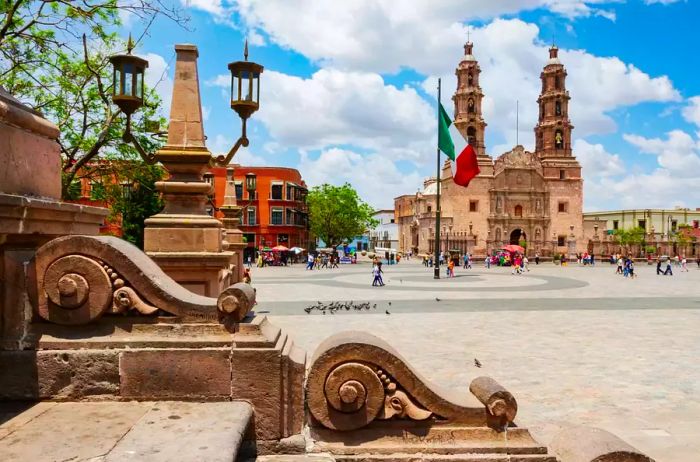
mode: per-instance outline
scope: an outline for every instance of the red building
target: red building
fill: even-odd
[[[237,206],[245,207],[242,214],[240,227],[252,252],[254,248],[279,246],[309,248],[308,211],[306,204],[307,188],[298,170],[284,167],[248,167],[233,164]],[[216,167],[211,169],[215,192],[214,203],[217,208],[223,205],[226,185],[226,168]],[[256,174],[257,183],[255,195],[251,200],[245,188],[245,176],[250,173]]]

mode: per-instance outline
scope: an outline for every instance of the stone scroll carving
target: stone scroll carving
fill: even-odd
[[[255,304],[255,291],[247,284],[239,283],[228,288],[217,298],[206,297],[191,292],[178,284],[168,276],[143,252],[126,241],[110,236],[66,236],[50,241],[38,250],[28,269],[29,296],[37,314],[46,321],[67,325],[85,324],[96,320],[107,313],[149,316],[161,315],[177,317],[188,322],[221,322],[227,324],[240,322]]]
[[[487,426],[500,427],[511,423],[518,408],[509,392],[506,397],[502,392],[508,393],[494,382],[479,382],[480,398],[485,407],[470,407],[465,399],[437,389],[412,369],[388,344],[369,334],[361,332],[348,332],[332,336],[320,345],[314,357],[309,373],[306,386],[307,401],[310,413],[318,423],[331,430],[347,431],[361,428],[376,420],[400,420],[423,421],[430,424],[459,424],[478,427]]]

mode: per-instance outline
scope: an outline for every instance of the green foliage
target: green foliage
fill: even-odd
[[[527,249],[527,241],[524,239],[520,239],[519,241],[519,245],[525,249]]]
[[[111,179],[104,184],[104,200],[109,204],[112,218],[121,215],[122,221],[123,238],[137,246],[143,249],[143,232],[145,219],[160,212],[163,207],[163,200],[155,189],[155,182],[165,178],[165,171],[160,165],[148,165],[139,160],[131,161],[116,161],[105,164],[112,171],[108,173],[104,172],[102,177]]]
[[[646,231],[640,227],[636,227],[627,230],[621,229],[614,230],[613,234],[616,238],[619,244],[623,246],[636,245],[641,245],[644,241]]]
[[[648,254],[655,254],[657,251],[656,247],[651,245],[649,245],[645,247],[645,252]]]
[[[307,202],[309,209],[310,230],[315,235],[323,240],[328,247],[334,247],[340,244],[345,240],[350,241],[356,236],[364,234],[367,229],[377,226],[380,222],[372,217],[373,210],[371,206],[362,201],[353,187],[346,182],[343,186],[337,186],[326,184],[314,187],[307,196]]]

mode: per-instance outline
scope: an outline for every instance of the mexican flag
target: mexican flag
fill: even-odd
[[[439,120],[438,143],[439,150],[449,157],[451,161],[453,179],[455,183],[461,186],[467,187],[470,181],[480,173],[475,150],[452,124],[451,119],[440,102],[439,111]]]

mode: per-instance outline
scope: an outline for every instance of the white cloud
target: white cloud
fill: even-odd
[[[321,152],[317,159],[313,160],[308,154],[302,152],[298,168],[309,187],[325,183],[336,184],[350,183],[358,192],[361,198],[376,208],[393,208],[393,198],[409,191],[413,191],[423,180],[422,175],[415,171],[407,174],[399,171],[391,159],[379,153],[374,153],[367,155],[362,155],[354,151],[336,148],[331,148]]]
[[[204,122],[208,121],[209,117],[211,113],[211,107],[207,106],[202,106],[202,114],[203,120]]]
[[[170,75],[170,67],[166,60],[160,55],[153,53],[148,53],[140,57],[149,61],[149,66],[144,77],[147,87],[154,88],[162,100],[161,115],[167,118],[170,113],[170,109],[173,87],[173,81]]]
[[[675,176],[680,177],[694,177],[700,185],[700,142],[694,139],[687,133],[680,130],[673,130],[667,134],[667,139],[663,140],[658,138],[646,138],[638,135],[630,134],[624,134],[623,138],[627,141],[635,146],[643,153],[656,155],[659,166],[667,170]]]
[[[463,21],[487,19],[537,8],[544,8],[569,18],[596,15],[614,18],[613,12],[595,6],[617,2],[610,0],[445,0],[438,2],[427,0],[358,0],[342,2],[320,2],[316,0],[281,1],[263,0],[237,0],[237,9],[242,21],[250,28],[264,31],[272,41],[283,47],[293,49],[315,61],[331,64],[335,67],[367,70],[379,72],[396,71],[402,66],[413,67],[423,72],[434,73],[440,59],[456,40],[461,41],[467,35]]]
[[[224,16],[228,11],[224,4],[223,0],[181,0],[182,5],[186,7],[200,10],[211,14],[215,16],[220,17]]]
[[[644,0],[644,3],[648,5],[652,4],[656,4],[669,5],[675,3],[681,2],[681,1],[685,2],[687,0]]]
[[[406,159],[417,160],[426,155],[435,135],[435,124],[434,109],[412,88],[408,86],[401,88],[386,84],[379,74],[358,72],[344,72],[333,69],[321,69],[307,79],[272,71],[265,71],[260,109],[255,118],[263,123],[275,142],[288,147],[311,150],[336,145],[352,145],[360,148],[378,150],[392,159]],[[228,81],[222,77],[211,80],[214,84],[228,85]]]
[[[591,144],[582,139],[575,139],[573,146],[573,150],[583,169],[583,175],[585,179],[594,179],[597,177],[607,177],[619,175],[625,172],[623,163],[618,154],[611,154],[606,151],[602,144]]]
[[[700,128],[700,96],[695,96],[688,99],[688,105],[683,108],[682,113],[685,120],[696,125],[696,126]]]

